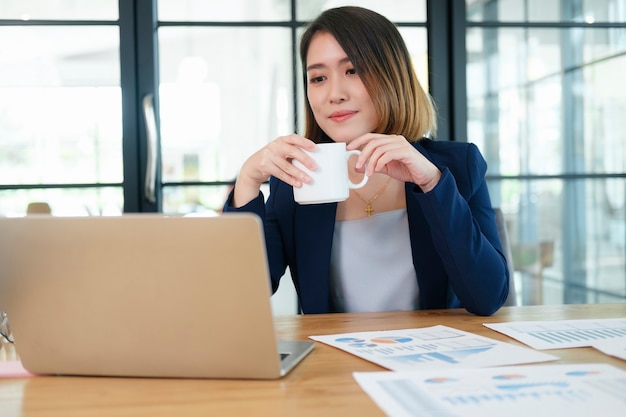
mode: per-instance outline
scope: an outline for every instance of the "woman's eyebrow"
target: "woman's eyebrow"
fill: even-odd
[[[326,68],[327,66],[326,64],[320,63],[315,63],[317,64],[312,64],[307,66],[306,69],[307,72],[311,70],[316,69]],[[337,63],[341,65],[352,62],[348,59],[350,58],[346,57],[341,59]]]
[[[320,69],[326,67],[324,64],[312,64],[306,67],[307,73],[308,71],[316,69]]]

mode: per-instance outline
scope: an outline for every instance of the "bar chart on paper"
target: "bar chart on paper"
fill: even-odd
[[[623,396],[626,386],[626,372],[604,364],[581,364],[577,365],[552,365],[471,369],[430,370],[421,372],[391,372],[355,373],[354,377],[366,393],[391,417],[405,417],[421,415],[444,417],[528,417],[552,417],[556,416],[585,417],[596,414],[600,409],[602,417],[623,417],[626,413],[626,400]]]
[[[474,367],[495,366],[550,361],[559,359],[555,356],[466,332],[446,326],[439,325],[424,328],[314,336],[310,338],[333,346],[392,370],[400,370],[457,367]]]
[[[595,342],[626,337],[626,318],[609,319],[568,320],[548,321],[534,321],[499,323],[485,323],[484,326],[509,336],[533,348],[542,350],[549,349],[582,347],[593,346]]]

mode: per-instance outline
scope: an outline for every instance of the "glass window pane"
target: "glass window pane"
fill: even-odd
[[[0,86],[24,87],[41,86],[55,87],[64,86],[120,86],[119,43],[119,28],[112,26],[0,26]]]
[[[562,37],[566,35],[567,30],[551,29],[533,29],[531,30],[523,30],[527,43],[528,62],[526,68],[528,80],[540,80],[541,78],[560,73],[563,66],[562,59],[563,41]],[[519,39],[522,43],[525,40]]]
[[[200,215],[212,215],[220,213],[228,195],[232,188],[231,186],[169,186],[163,188],[163,213],[172,215],[177,214],[185,214],[194,213]]]
[[[606,22],[626,22],[626,0],[583,0],[581,7],[582,10],[573,17],[573,20],[578,21],[583,21],[587,23]],[[535,8],[539,12],[541,9],[541,4],[537,4]],[[542,0],[534,0],[539,3]],[[544,0],[542,4],[546,4]]]
[[[163,187],[163,213],[171,215],[181,215],[192,214],[202,216],[212,216],[221,212],[228,195],[232,189],[232,186],[214,186],[169,186]],[[269,193],[269,187],[266,183],[261,186],[261,191],[267,199]]]
[[[8,52],[0,55],[0,126],[3,133],[0,143],[0,183],[13,184],[121,182],[123,177],[122,166],[121,102],[119,66],[119,30],[114,27],[0,27],[0,50]],[[13,39],[21,39],[18,47]]]
[[[336,7],[350,5],[365,7],[383,15],[393,22],[426,22],[426,0],[397,0],[393,1],[383,0],[361,0],[357,1],[341,0],[296,0],[297,20],[302,21],[308,21],[312,20],[324,10]]]
[[[166,27],[159,30],[160,50],[160,112],[163,170],[163,181],[229,181],[234,179],[243,161],[261,147],[278,136],[293,133],[293,85],[290,30],[283,28],[180,28]]]
[[[426,28],[414,28],[400,27],[399,30],[407,46],[419,81],[424,90],[428,92],[429,88],[428,65],[427,32]]]
[[[612,29],[490,29],[473,28],[468,30],[467,57],[468,130],[470,140],[477,143],[484,152],[490,166],[490,173],[511,175],[526,174],[565,174],[591,172],[600,173],[624,172],[626,128],[620,121],[621,115],[626,114],[626,89],[614,88],[626,62],[622,51],[626,48],[626,39]],[[602,157],[610,148],[616,157]],[[572,39],[572,33],[578,33],[578,43]]]
[[[495,206],[502,207],[507,224],[513,255],[516,282],[524,304],[594,303],[623,301],[626,296],[626,275],[625,245],[626,225],[624,215],[626,196],[626,179],[587,179],[583,180],[510,180],[490,181],[489,186]],[[569,210],[570,204],[577,204],[578,210]]]
[[[561,4],[567,4],[568,0],[561,1],[531,0],[525,0],[518,3],[527,3],[527,11],[528,15],[527,18],[523,18],[523,20],[534,21],[557,21],[561,20]],[[511,16],[513,20],[520,20],[519,16]]]
[[[158,20],[163,21],[282,21],[289,20],[291,16],[290,0],[232,0],[219,2],[203,0],[158,0]]]
[[[624,117],[626,113],[626,88],[616,88],[615,80],[623,78],[623,70],[626,66],[626,55],[608,60],[599,62],[584,69],[584,129],[586,165],[589,172],[626,173],[626,128],[624,124]]]
[[[560,1],[530,0],[492,0],[488,1],[480,0],[466,0],[466,7],[467,19],[470,21],[497,21],[510,22],[514,21],[518,22],[531,21],[558,21],[560,18]]]
[[[467,18],[471,21],[533,22],[556,22],[565,21],[590,23],[609,22],[626,22],[626,0],[566,0],[556,1],[534,0],[466,0],[467,12]]]
[[[45,202],[50,206],[51,214],[57,216],[94,216],[101,215],[110,216],[121,215],[123,211],[123,188],[119,187],[76,188],[0,190],[0,216],[9,217],[17,217],[26,215],[28,204],[35,202]]]
[[[560,62],[553,63],[537,58],[544,66],[551,65],[550,71],[554,76],[546,76],[546,70],[542,73],[543,77],[533,82],[529,79],[532,72],[534,55],[530,56],[524,40],[528,37],[522,29],[470,29],[468,33],[467,91],[468,95],[468,125],[469,139],[481,148],[489,164],[490,174],[514,175],[531,173],[556,174],[563,172],[561,111],[562,103]],[[542,146],[535,146],[539,139]]]
[[[39,20],[118,20],[118,0],[90,0],[86,1],[68,0],[57,0],[53,1],[47,0],[0,0],[0,19]]]
[[[586,64],[605,59],[615,57],[626,54],[626,28],[592,29],[569,29],[570,45],[580,45],[580,40],[582,36],[583,49],[580,61],[575,61],[569,64]]]
[[[563,69],[562,54],[566,30],[560,29],[512,29],[472,28],[467,31],[468,81],[468,95],[474,97],[485,91],[496,92],[504,89],[518,87],[529,81],[538,80],[547,77],[560,74]]]

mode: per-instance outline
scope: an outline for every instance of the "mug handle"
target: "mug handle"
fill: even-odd
[[[369,177],[366,175],[364,175],[363,178],[360,183],[356,184],[351,182],[352,181],[348,181],[348,185],[350,189],[355,189],[362,188],[368,181]],[[359,155],[362,153],[358,150],[352,150],[346,152],[346,160],[348,160],[351,156],[355,155]]]

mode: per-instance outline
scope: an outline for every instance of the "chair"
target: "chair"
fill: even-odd
[[[516,243],[511,245],[513,255],[515,270],[521,273],[521,283],[523,289],[522,296],[522,302],[526,305],[534,305],[543,303],[543,277],[545,269],[552,266],[554,262],[554,241],[543,240],[538,242],[522,243]]]
[[[32,202],[28,204],[27,209],[27,215],[40,214],[47,214],[47,215],[51,214],[51,208],[48,203],[44,202]]]
[[[494,208],[495,214],[495,219],[501,243],[507,263],[509,271],[509,293],[505,305],[508,306],[513,306],[517,305],[517,293],[514,278],[514,272],[513,257],[504,216],[500,208]]]

